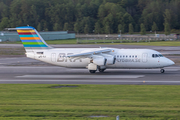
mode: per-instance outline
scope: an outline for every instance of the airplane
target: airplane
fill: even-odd
[[[86,68],[88,69],[90,73],[95,73],[96,71],[103,72],[107,69],[111,69],[109,68],[116,69],[149,69],[160,68],[160,73],[164,73],[165,72],[164,67],[167,67],[175,64],[173,61],[165,57],[159,52],[154,50],[148,49],[128,49],[106,48],[54,48],[48,45],[34,27],[28,26],[21,26],[23,27],[9,28],[7,29],[10,30],[17,30],[18,33],[26,52],[27,53],[25,53],[27,57],[55,65],[63,67],[72,68]]]

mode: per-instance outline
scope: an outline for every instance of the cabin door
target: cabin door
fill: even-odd
[[[147,56],[148,58],[148,54],[147,53],[143,53],[142,56],[142,62],[145,63],[148,61]]]
[[[56,62],[56,53],[53,53],[52,52],[51,57],[52,62]]]

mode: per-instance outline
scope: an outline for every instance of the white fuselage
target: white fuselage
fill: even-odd
[[[113,49],[113,52],[107,53],[113,56],[115,56],[116,60],[115,64],[111,65],[106,65],[106,68],[122,68],[133,69],[137,68],[142,69],[161,68],[169,66],[174,64],[174,62],[167,58],[162,56],[161,53],[158,52],[154,50],[146,49],[120,49],[110,48]],[[45,62],[55,65],[64,67],[77,68],[85,68],[90,64],[91,58],[84,57],[79,58],[75,58],[71,59],[67,57],[68,55],[81,53],[87,50],[90,51],[98,50],[102,50],[104,48],[64,48],[66,49],[52,48],[54,49],[44,50],[34,50],[34,52],[28,53],[27,52],[27,57],[31,58]]]

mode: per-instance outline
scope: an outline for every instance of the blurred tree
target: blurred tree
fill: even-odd
[[[121,0],[121,6],[125,8],[126,8],[127,4],[128,4],[128,0]]]
[[[123,17],[123,22],[124,32],[128,32],[128,27],[131,22],[133,25],[134,21],[132,17],[129,13],[126,12]]]
[[[161,0],[157,1],[151,1],[150,3],[150,0],[148,5],[147,3],[147,5],[142,12],[141,19],[140,17],[140,22],[144,24],[146,28],[146,30],[150,31],[152,28],[153,22],[155,22],[156,23],[158,28],[160,29],[158,30],[163,30],[164,27],[163,26],[164,17],[163,19],[164,10],[165,2],[161,2],[163,1]]]
[[[8,12],[7,14],[8,7],[2,2],[0,2],[0,19],[2,19],[4,17],[8,17]]]
[[[0,30],[5,30],[3,29],[9,27],[9,21],[7,17],[3,17],[0,24]]]
[[[128,32],[130,22],[134,28],[135,33],[140,31],[140,25],[142,22],[147,30],[152,30],[152,25],[153,27],[155,21],[157,27],[159,31],[163,31],[165,29],[165,25],[162,23],[168,23],[171,29],[180,29],[180,1],[178,0],[0,0],[0,22],[2,22],[3,18],[7,17],[9,22],[8,26],[11,27],[23,26],[28,24],[29,25],[41,28],[41,30],[54,30],[54,28],[59,30],[63,30],[65,23],[68,23],[68,30],[75,30],[75,24],[78,20],[79,32],[84,34],[84,28],[87,24],[89,27],[89,33],[92,33],[93,30],[97,31],[96,28],[101,28],[100,32],[104,34],[108,25],[109,27],[109,33],[115,33],[119,32],[118,24],[122,24],[122,32]],[[54,27],[56,23],[58,23],[58,27]],[[100,23],[97,26],[97,20]]]
[[[133,26],[130,22],[129,27],[129,34],[133,34],[134,30]]]
[[[141,35],[145,35],[146,34],[146,30],[144,24],[142,22],[140,28],[141,26]]]
[[[89,33],[89,28],[87,24],[86,24],[84,28],[84,33],[87,34]]]
[[[165,23],[164,27],[165,26],[164,32],[165,30],[165,35],[169,35],[171,31],[169,23]]]
[[[103,25],[106,27],[107,24],[109,27],[109,32],[112,33],[113,33],[113,29],[114,19],[112,14],[110,13],[109,15],[105,17],[103,21]]]
[[[78,35],[79,31],[79,25],[77,21],[74,25],[74,30]]]
[[[63,30],[66,31],[68,30],[68,24],[67,21],[64,25],[64,26]]]
[[[139,32],[139,28],[140,28],[138,24],[136,24],[135,27],[135,32]]]
[[[36,11],[37,11],[36,6],[34,5],[32,5],[30,9],[30,13],[29,17],[30,15],[29,21],[31,24],[31,26],[37,26],[39,21],[39,16]]]
[[[40,22],[39,21],[37,28],[38,31],[42,31],[42,26]]]
[[[166,9],[164,13],[164,22],[169,24],[171,26],[170,24],[172,23],[172,16],[170,15],[172,15],[170,10],[168,9]]]
[[[154,32],[158,30],[158,28],[155,22],[153,22],[152,31]]]
[[[101,32],[101,28],[99,22],[96,22],[95,25],[95,33],[99,33],[98,34]]]
[[[59,31],[60,29],[59,24],[57,23],[55,23],[53,27],[54,32],[55,31]],[[46,27],[45,27],[45,29],[48,29]],[[45,31],[46,31],[46,30],[45,30]]]
[[[118,26],[118,33],[121,33],[119,32],[124,33],[123,31],[123,27],[120,23]]]
[[[110,34],[110,28],[108,24],[105,26],[105,32],[106,34]]]

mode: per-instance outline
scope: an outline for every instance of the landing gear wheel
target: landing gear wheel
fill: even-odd
[[[103,72],[107,69],[99,69],[99,72]]]
[[[166,71],[163,69],[161,69],[160,72],[163,73]]]
[[[89,70],[90,73],[95,73],[97,71],[95,70]]]

